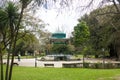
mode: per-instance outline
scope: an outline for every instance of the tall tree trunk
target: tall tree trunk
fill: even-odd
[[[109,52],[111,58],[117,58],[117,53],[113,44],[110,44],[108,47],[110,51]]]
[[[5,80],[8,80],[8,76],[9,68],[9,64],[10,60],[9,62],[10,58],[10,53],[8,51],[7,62],[6,71],[5,76]]]
[[[83,68],[85,68],[85,55],[83,53]]]
[[[4,76],[3,69],[3,58],[1,48],[0,50],[0,69],[1,67],[0,72],[1,73],[0,76],[1,80],[4,80]]]
[[[120,47],[116,47],[118,59],[116,60],[120,61]]]
[[[117,31],[115,35],[115,41],[114,42],[115,48],[117,55],[117,60],[120,61],[120,31]]]
[[[10,52],[8,52],[7,61],[6,71],[5,76],[5,80],[8,80],[9,75],[8,77],[9,73],[8,75],[9,71],[10,59]],[[11,47],[12,43],[10,43],[9,50],[11,50]],[[12,42],[12,41],[11,40],[11,42]]]

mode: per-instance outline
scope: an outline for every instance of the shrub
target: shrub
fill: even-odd
[[[89,68],[90,67],[89,64],[91,63],[84,62],[83,65],[84,68]]]

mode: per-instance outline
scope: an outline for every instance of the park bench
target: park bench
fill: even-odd
[[[54,67],[54,64],[47,63],[43,65],[46,67]]]
[[[16,62],[15,62],[12,64],[17,66],[20,65]],[[7,64],[5,61],[3,64]]]

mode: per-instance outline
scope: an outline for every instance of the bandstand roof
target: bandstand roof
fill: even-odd
[[[51,37],[52,38],[56,38],[61,39],[66,38],[66,33],[53,33]]]

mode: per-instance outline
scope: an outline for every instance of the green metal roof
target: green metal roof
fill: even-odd
[[[61,32],[57,32],[59,33],[54,33],[52,34],[52,38],[61,38],[59,39],[63,38],[66,38],[66,34]]]

